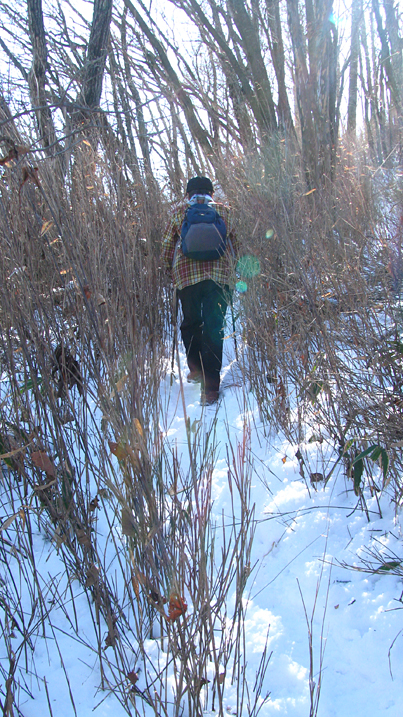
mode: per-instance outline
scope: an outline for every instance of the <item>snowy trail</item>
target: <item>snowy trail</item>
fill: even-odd
[[[357,500],[350,482],[336,469],[325,490],[320,486],[308,489],[300,473],[296,454],[298,446],[289,444],[282,436],[267,438],[268,428],[262,424],[255,398],[230,373],[224,364],[224,396],[217,408],[202,409],[199,399],[199,386],[183,385],[186,416],[192,423],[201,421],[207,431],[215,421],[216,460],[212,478],[213,516],[219,524],[223,516],[232,519],[231,497],[228,485],[228,435],[233,447],[247,440],[251,483],[251,501],[254,506],[255,532],[250,573],[244,597],[248,683],[253,684],[267,637],[271,657],[265,678],[263,693],[270,691],[270,698],[261,709],[261,716],[306,717],[310,715],[310,668],[316,686],[321,673],[322,683],[317,712],[318,716],[331,717],[353,714],[357,717],[373,717],[384,713],[396,717],[403,715],[403,692],[400,679],[403,667],[402,604],[399,600],[403,587],[401,578],[381,571],[374,575],[340,567],[341,563],[362,567],[359,554],[375,565],[377,550],[390,558],[401,555],[401,518],[386,491],[379,499],[383,515],[380,519],[376,499],[366,496],[371,519],[355,507]],[[77,615],[72,618],[68,585],[65,590],[65,606],[53,610],[51,617],[58,643],[47,626],[48,641],[37,637],[35,647],[35,675],[27,674],[27,700],[19,703],[24,717],[49,713],[44,678],[55,717],[86,716],[93,713],[102,717],[127,714],[110,693],[101,691],[98,659],[90,647],[95,641],[88,600],[76,581],[72,586]],[[168,409],[163,421],[167,440],[186,455],[186,424],[178,375],[172,387],[168,375],[161,388],[163,403]],[[63,566],[53,545],[40,534],[35,534],[37,569],[45,581],[62,579]],[[311,471],[319,470],[320,460],[318,444],[308,443],[303,446],[308,455]],[[227,679],[225,691],[225,708],[228,714],[236,714],[235,688]],[[312,629],[312,667],[310,661],[307,617]],[[78,635],[74,635],[75,620],[79,626]],[[145,704],[145,715],[153,713]],[[185,376],[184,359],[181,355],[182,369]],[[75,711],[69,693],[73,695]]]
[[[261,714],[305,717],[310,714],[310,659],[307,623],[304,608],[312,625],[313,679],[317,684],[320,668],[320,650],[324,648],[322,684],[317,714],[331,717],[350,714],[365,717],[386,713],[397,717],[403,714],[403,693],[399,679],[403,665],[402,603],[398,601],[403,589],[401,578],[383,573],[373,575],[340,567],[332,562],[361,566],[357,556],[372,549],[384,551],[391,558],[401,555],[401,518],[387,492],[380,499],[382,519],[375,498],[366,497],[371,521],[356,507],[357,501],[351,483],[337,468],[324,491],[321,484],[309,491],[299,472],[297,445],[291,445],[279,436],[273,441],[267,441],[256,402],[251,394],[247,395],[248,411],[242,411],[244,400],[242,388],[232,387],[225,391],[217,413],[217,441],[219,448],[213,479],[214,513],[219,520],[222,511],[230,513],[227,480],[228,469],[226,453],[228,428],[241,441],[245,424],[251,435],[250,449],[253,460],[252,501],[255,505],[257,521],[252,564],[256,564],[245,593],[248,597],[246,624],[249,675],[252,682],[269,631],[269,644],[272,655],[266,677],[266,686],[272,698],[262,709]],[[199,387],[185,385],[187,414],[193,420],[200,416]],[[316,444],[303,445],[309,456],[312,473],[316,470],[320,459]],[[227,712],[235,714],[230,688],[226,692]],[[179,409],[175,424],[176,437],[180,441],[182,416]],[[203,415],[204,421],[216,417],[212,408]]]

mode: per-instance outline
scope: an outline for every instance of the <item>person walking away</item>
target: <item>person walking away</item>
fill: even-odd
[[[180,327],[182,340],[185,348],[189,370],[187,377],[188,382],[200,382],[202,386],[201,400],[206,405],[214,404],[218,400],[222,360],[225,316],[228,305],[232,299],[235,271],[234,263],[237,249],[232,217],[228,207],[213,202],[213,184],[208,177],[194,177],[188,181],[185,200],[175,207],[164,233],[162,245],[162,261],[170,271],[181,304],[183,319]]]

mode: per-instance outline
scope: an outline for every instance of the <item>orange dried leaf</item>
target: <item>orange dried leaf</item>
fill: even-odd
[[[19,513],[19,517],[21,518],[23,530],[25,527],[26,517],[25,512],[23,508],[20,508]]]
[[[140,591],[139,587],[139,583],[135,575],[133,573],[131,579],[131,580],[134,592],[137,599],[139,599]]]
[[[120,393],[123,389],[129,377],[128,376],[127,374],[117,381],[116,386],[116,390]]]
[[[119,460],[124,460],[128,455],[126,444],[109,441],[109,446],[112,454],[116,456]]]
[[[136,417],[134,420],[134,424],[138,432],[141,437],[144,437],[144,432],[142,426],[140,422]]]
[[[282,459],[283,464],[285,464],[287,460],[287,456],[284,456]]]
[[[32,461],[37,468],[44,471],[48,475],[46,476],[56,477],[56,469],[52,461],[44,451],[36,451],[31,454]]]
[[[176,594],[172,594],[169,599],[168,610],[168,620],[173,621],[180,617],[182,615],[186,613],[187,609],[187,604],[184,598]]]

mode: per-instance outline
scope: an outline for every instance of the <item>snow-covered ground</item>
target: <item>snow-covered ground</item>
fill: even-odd
[[[346,478],[339,463],[325,489],[321,483],[309,485],[309,472],[320,472],[323,458],[331,468],[333,458],[330,447],[313,442],[300,446],[289,444],[282,435],[272,436],[268,426],[262,422],[255,397],[239,382],[231,356],[226,357],[223,373],[223,396],[218,407],[201,408],[198,386],[183,384],[186,416],[193,423],[201,421],[206,431],[215,420],[216,460],[212,478],[212,516],[221,524],[223,515],[232,520],[232,506],[228,480],[228,434],[233,446],[247,440],[251,480],[251,502],[255,507],[255,532],[250,563],[252,569],[244,593],[247,677],[252,687],[267,638],[271,657],[266,673],[262,693],[270,692],[270,699],[261,707],[261,716],[308,717],[312,714],[310,692],[317,696],[317,686],[322,680],[317,713],[321,717],[377,717],[382,714],[399,717],[403,714],[403,624],[402,579],[383,568],[373,575],[363,571],[365,561],[381,568],[380,552],[386,561],[403,561],[401,517],[387,490],[379,498],[382,518],[375,498],[365,494],[370,518],[359,508],[351,481]],[[56,717],[97,715],[118,717],[127,713],[107,689],[103,690],[91,612],[93,608],[77,581],[64,585],[64,566],[53,543],[38,531],[33,535],[37,574],[49,590],[50,619],[42,621],[47,639],[35,630],[34,663],[27,662],[26,691],[19,694],[18,703],[23,717],[52,714]],[[168,375],[160,388],[166,410],[162,426],[167,441],[179,448],[186,445],[186,425],[178,375],[172,387]],[[224,702],[226,713],[236,715],[235,687],[225,681]],[[32,604],[27,594],[27,580],[18,578],[18,561],[8,547],[10,563],[14,561],[23,601]],[[304,451],[306,485],[295,454],[299,448]],[[4,653],[0,656],[4,683],[9,673],[9,663]],[[57,595],[64,595],[62,603],[55,606],[51,586]],[[2,534],[13,543],[13,526]],[[1,581],[10,580],[0,564]],[[143,702],[145,716],[155,712]],[[13,643],[17,649],[19,639],[17,631]],[[185,376],[184,358],[181,354],[182,369]]]

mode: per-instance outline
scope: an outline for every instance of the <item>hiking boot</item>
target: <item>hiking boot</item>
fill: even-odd
[[[201,404],[205,406],[209,406],[213,405],[217,403],[219,398],[219,390],[213,389],[210,389],[202,391],[201,398]]]
[[[191,370],[187,375],[187,382],[190,383],[201,383],[202,379],[202,371],[198,369],[194,369],[196,370]]]

